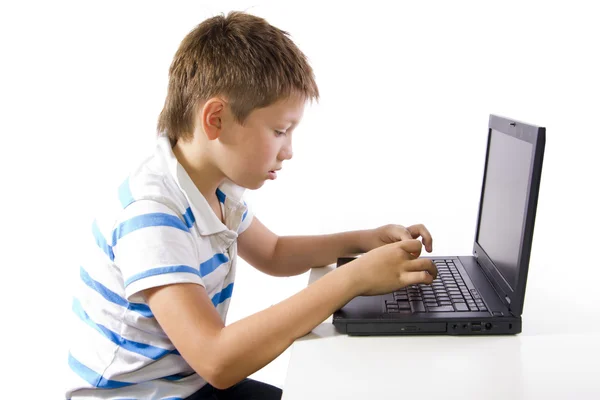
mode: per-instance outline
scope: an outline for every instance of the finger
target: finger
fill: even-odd
[[[414,272],[424,271],[431,275],[433,279],[437,278],[438,273],[437,268],[431,259],[423,258],[408,261],[405,267],[407,271]]]
[[[420,241],[412,239],[408,240],[402,241],[401,242],[397,242],[400,248],[418,258],[421,253],[422,245]]]
[[[415,239],[420,236],[423,238],[423,244],[425,247],[427,252],[432,252],[432,247],[433,243],[432,237],[430,233],[426,227],[422,224],[417,224],[419,225],[414,225],[407,228],[407,229]]]
[[[419,284],[423,283],[429,285],[433,282],[434,278],[430,274],[425,271],[420,271],[416,272],[409,272],[403,275],[403,282],[406,286]]]
[[[396,240],[404,241],[407,240],[412,240],[413,238],[412,234],[408,230],[407,228],[400,226],[396,225],[395,227],[394,225],[393,235]]]

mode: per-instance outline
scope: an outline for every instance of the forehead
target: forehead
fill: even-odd
[[[306,101],[304,97],[294,94],[280,100],[266,107],[255,110],[252,114],[259,118],[264,118],[281,122],[289,122],[295,124],[297,124],[302,117]]]

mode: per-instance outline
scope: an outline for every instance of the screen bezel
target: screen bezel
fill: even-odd
[[[497,291],[510,303],[509,308],[514,315],[521,315],[523,306],[533,234],[545,144],[545,128],[539,127],[497,116],[490,115],[488,130],[488,136],[483,180],[478,213],[474,244],[473,254]],[[478,241],[483,203],[492,130],[505,134],[532,144],[531,172],[528,181],[525,212],[524,213],[524,226],[521,238],[517,264],[517,281],[514,288],[506,281],[489,257]]]

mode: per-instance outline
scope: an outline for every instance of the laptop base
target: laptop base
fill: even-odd
[[[522,328],[520,317],[503,317],[498,319],[492,318],[456,319],[456,321],[446,322],[435,321],[430,322],[398,321],[382,321],[380,320],[371,322],[363,320],[357,321],[342,321],[334,319],[333,324],[338,332],[352,336],[425,335],[423,334],[442,335],[498,335],[517,334],[521,332]]]

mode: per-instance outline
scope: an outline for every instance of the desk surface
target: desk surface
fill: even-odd
[[[582,308],[567,313],[553,306],[554,312],[545,309],[547,296],[540,286],[527,287],[522,333],[514,336],[419,336],[351,337],[337,333],[329,319],[293,344],[284,391],[283,400],[328,399],[396,399],[414,395],[420,400],[477,399],[600,399],[600,313],[581,315]],[[334,268],[330,266],[311,270],[310,282],[313,282]]]

